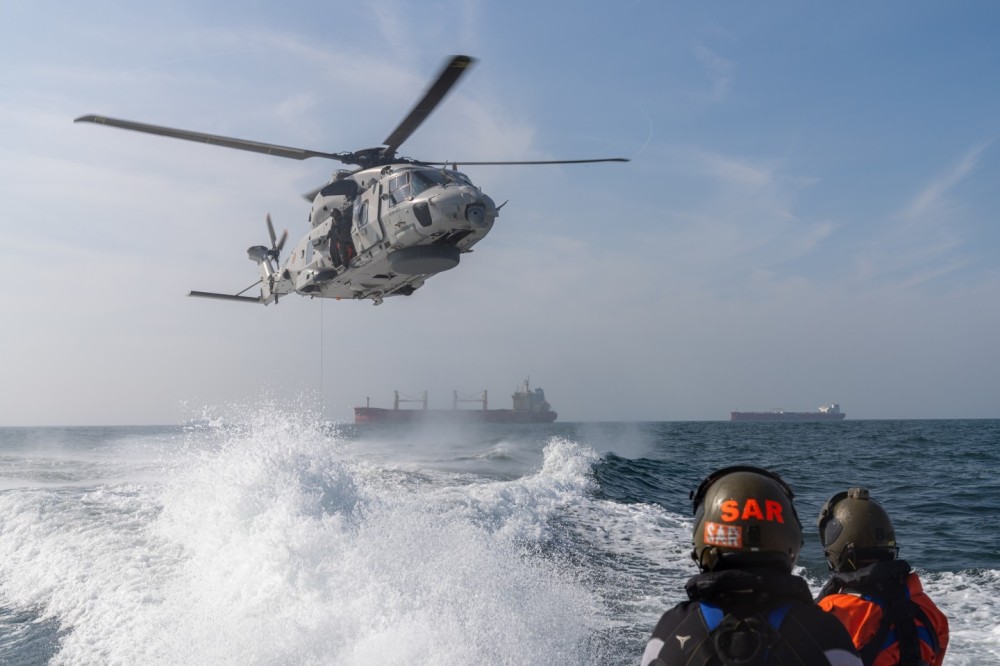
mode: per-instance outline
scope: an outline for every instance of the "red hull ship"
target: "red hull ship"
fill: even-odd
[[[460,399],[456,390],[453,394],[453,405],[451,409],[428,409],[426,390],[418,399],[403,399],[396,390],[393,409],[372,407],[368,404],[354,408],[355,424],[376,423],[406,423],[430,421],[446,422],[495,423],[526,424],[555,422],[557,415],[545,399],[544,392],[541,388],[530,389],[528,380],[512,395],[513,409],[489,409],[486,390],[472,399]],[[418,402],[423,406],[419,409],[400,409],[400,402]],[[481,409],[458,408],[461,402],[475,402],[481,404]]]
[[[816,412],[790,412],[780,409],[776,409],[764,412],[730,412],[730,421],[753,422],[793,422],[816,421],[836,421],[846,419],[846,413],[840,411],[840,404],[833,403],[821,406]]]

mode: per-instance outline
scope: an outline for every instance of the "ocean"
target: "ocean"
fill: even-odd
[[[400,427],[323,423],[312,414],[266,405],[228,409],[230,413],[186,426],[0,428],[0,663],[5,664],[636,664],[658,616],[683,598],[683,584],[696,570],[690,557],[691,515],[688,494],[709,471],[732,464],[753,464],[776,470],[792,485],[806,534],[798,569],[816,592],[827,576],[814,522],[827,497],[850,486],[866,485],[893,517],[902,555],[920,572],[927,590],[951,621],[950,665],[1000,663],[1000,476],[1000,420],[848,421],[829,423],[662,422]]]

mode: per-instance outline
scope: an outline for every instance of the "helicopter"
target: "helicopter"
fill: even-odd
[[[304,196],[312,202],[309,232],[296,244],[283,264],[279,262],[289,232],[276,235],[270,213],[265,218],[270,244],[248,247],[248,257],[258,264],[260,280],[235,294],[191,290],[188,296],[264,304],[277,303],[280,296],[292,293],[313,297],[344,299],[370,299],[378,306],[386,296],[412,295],[429,277],[457,266],[463,253],[467,253],[490,232],[503,204],[498,205],[458,169],[458,162],[432,162],[397,156],[397,150],[431,113],[476,60],[468,55],[452,56],[411,111],[380,146],[349,152],[329,153],[215,135],[95,115],[84,115],[73,120],[298,160],[317,158],[331,159],[357,168],[337,170],[328,182]],[[626,157],[570,160],[461,162],[465,165],[522,165],[606,162],[627,162]],[[260,284],[259,296],[243,295]]]

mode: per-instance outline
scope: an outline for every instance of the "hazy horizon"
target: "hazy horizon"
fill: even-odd
[[[490,391],[490,407],[510,407],[510,393],[528,377],[544,390],[560,421],[725,421],[730,411],[809,410],[836,401],[851,419],[1000,418],[1000,149],[1000,92],[993,78],[1000,47],[994,35],[1000,8],[990,3],[890,3],[803,7],[797,4],[687,6],[638,0],[622,5],[560,5],[443,0],[435,4],[295,2],[282,7],[182,1],[134,8],[113,1],[71,5],[44,1],[7,3],[0,12],[0,51],[9,65],[0,72],[2,261],[12,282],[0,297],[3,328],[0,426],[177,424],[229,405],[280,400],[335,420],[351,420],[354,405],[391,406],[393,392],[429,392],[432,406],[450,407],[451,392]],[[449,55],[473,55],[477,64],[399,151],[416,159],[452,161],[503,208],[492,232],[455,269],[433,277],[413,296],[347,303],[290,296],[269,307],[187,298],[191,289],[235,293],[258,279],[245,248],[267,242],[266,213],[289,232],[289,248],[307,231],[310,204],[301,197],[344,165],[323,159],[290,160],[72,122],[89,113],[323,151],[348,151],[376,145],[404,118]],[[547,166],[461,166],[462,161],[567,159],[621,156],[630,163]]]

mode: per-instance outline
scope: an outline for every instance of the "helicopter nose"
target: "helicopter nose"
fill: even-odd
[[[482,204],[467,204],[465,216],[470,223],[477,225],[482,225],[485,220],[485,206]]]

